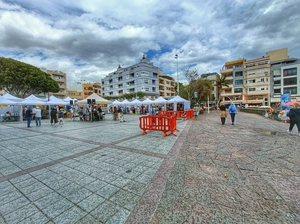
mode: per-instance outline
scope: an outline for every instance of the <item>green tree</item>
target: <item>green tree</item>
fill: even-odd
[[[192,102],[192,101],[194,97],[194,92],[196,89],[196,81],[199,77],[199,75],[197,69],[193,69],[187,68],[183,70],[183,74],[188,82],[188,85],[185,86],[186,93],[187,95],[187,99]]]
[[[221,75],[217,76],[216,82],[215,85],[217,88],[217,102],[219,105],[221,98],[220,100],[222,89],[222,87],[225,86],[229,87],[230,82],[231,81],[227,79],[227,76],[219,76]]]
[[[59,92],[59,86],[57,82],[52,79],[50,75],[40,70],[39,68],[13,59],[0,57],[0,88],[4,89],[7,92],[18,97],[24,98],[31,94],[36,94],[52,92]]]

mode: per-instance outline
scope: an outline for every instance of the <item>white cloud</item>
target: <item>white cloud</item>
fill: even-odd
[[[176,75],[176,61],[173,56],[178,53],[180,70],[190,65],[196,68],[201,72],[219,72],[225,62],[243,57],[249,59],[262,56],[267,51],[287,47],[294,57],[300,57],[300,45],[298,40],[300,35],[299,14],[300,7],[296,0],[280,1],[244,1],[240,0],[230,1],[204,1],[185,0],[165,1],[151,0],[145,1],[137,0],[111,1],[97,0],[79,0],[75,1],[67,0],[0,0],[0,55],[17,59],[44,68],[66,72],[68,76],[68,83],[83,79],[91,82],[98,81],[106,75],[116,69],[118,65],[129,66],[139,61],[143,53],[152,52],[149,56],[154,64],[167,73]]]

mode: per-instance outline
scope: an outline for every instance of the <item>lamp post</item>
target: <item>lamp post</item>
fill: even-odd
[[[176,54],[175,57],[176,60],[177,58],[177,95],[179,95],[179,84],[178,71],[178,54]]]

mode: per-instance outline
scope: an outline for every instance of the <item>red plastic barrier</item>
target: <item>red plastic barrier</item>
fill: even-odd
[[[194,111],[192,110],[187,110],[183,111],[176,111],[176,114],[177,118],[181,118],[185,119],[185,120],[194,118]]]
[[[179,131],[176,127],[177,122],[175,116],[169,116],[153,115],[149,115],[147,116],[143,116],[139,117],[140,123],[140,125],[139,125],[142,130],[142,135],[147,134],[147,130],[152,131],[162,131],[163,133],[162,137],[169,136],[167,135],[172,135],[176,136],[175,131]]]
[[[158,115],[165,116],[176,116],[176,111],[158,111]]]

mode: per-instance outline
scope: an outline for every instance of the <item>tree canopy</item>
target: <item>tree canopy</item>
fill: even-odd
[[[221,99],[220,100],[221,95],[222,87],[225,86],[229,87],[229,85],[231,81],[227,79],[227,76],[217,76],[216,82],[215,85],[217,88],[218,93],[217,94],[218,100],[217,98],[218,102],[219,103]]]
[[[59,86],[57,82],[52,79],[50,75],[42,71],[38,68],[29,64],[24,63],[13,59],[8,58],[0,57],[0,88],[4,89],[7,92],[18,97],[24,98],[31,94],[36,94],[52,92],[59,92]]]

